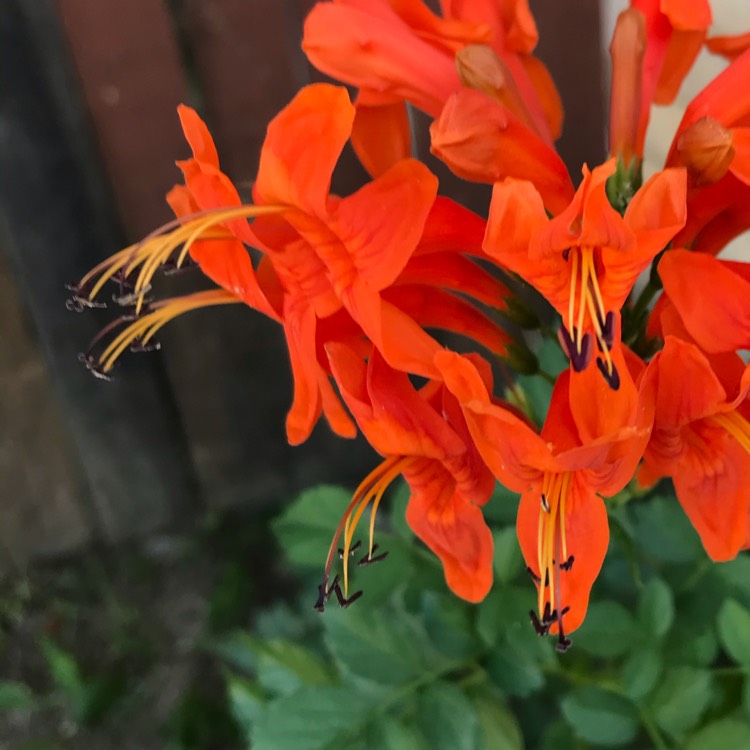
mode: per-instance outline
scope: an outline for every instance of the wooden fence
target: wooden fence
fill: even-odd
[[[278,502],[303,487],[326,480],[354,483],[373,458],[365,445],[337,440],[321,427],[306,445],[292,450],[284,441],[284,416],[291,398],[291,383],[282,336],[273,324],[248,309],[222,308],[179,320],[163,334],[161,353],[125,359],[112,384],[94,380],[76,358],[107,318],[97,310],[81,316],[65,311],[65,284],[123,245],[171,218],[162,196],[179,177],[172,162],[187,155],[174,109],[181,100],[197,106],[211,124],[226,171],[238,181],[252,179],[267,121],[308,81],[317,77],[299,51],[302,21],[312,2],[305,0],[5,0],[0,6],[0,521],[0,545],[7,560],[16,563],[69,551],[92,541],[116,542],[187,523],[207,508]],[[542,38],[540,53],[554,71],[573,122],[559,146],[571,165],[600,161],[603,151],[598,0],[547,2],[534,2]],[[353,189],[364,175],[350,156],[335,186],[340,193]]]

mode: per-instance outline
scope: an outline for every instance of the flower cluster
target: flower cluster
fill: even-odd
[[[350,603],[348,564],[360,518],[370,506],[369,544],[360,564],[381,560],[374,542],[374,518],[387,486],[402,475],[412,490],[405,514],[412,531],[441,559],[448,586],[461,598],[479,602],[491,588],[493,543],[482,513],[497,480],[521,495],[517,524],[521,549],[539,594],[532,622],[540,634],[554,634],[562,651],[586,614],[589,594],[608,547],[606,501],[635,478],[643,487],[667,476],[712,559],[729,560],[750,543],[750,371],[736,351],[750,348],[750,265],[716,258],[730,239],[750,227],[750,56],[748,36],[706,39],[712,15],[707,0],[633,0],[619,18],[611,45],[612,77],[609,161],[583,170],[577,187],[553,145],[562,128],[562,108],[551,75],[533,54],[538,34],[526,0],[441,0],[442,16],[434,15],[421,0],[335,0],[317,3],[305,22],[303,48],[313,65],[357,91],[330,84],[307,85],[269,125],[249,204],[222,171],[212,137],[193,109],[178,109],[192,157],[179,163],[185,180],[166,196],[177,219],[104,262],[73,287],[72,308],[93,306],[108,279],[119,285],[118,301],[129,308],[82,357],[93,373],[105,378],[124,351],[152,347],[159,328],[185,311],[238,302],[263,313],[283,327],[295,388],[285,427],[290,444],[305,442],[321,415],[341,438],[362,434],[384,459],[361,483],[334,534],[317,605],[320,610],[333,593],[342,605]],[[493,370],[503,375],[529,351],[518,326],[500,327],[501,317],[555,334],[571,366],[557,377],[542,430],[495,389]],[[642,154],[651,105],[671,101],[703,44],[731,62],[687,107],[662,170],[642,182]],[[430,116],[431,151],[462,179],[494,185],[487,220],[438,193],[438,178],[411,154],[410,106]],[[157,270],[195,264],[218,288],[158,302],[146,298]],[[330,194],[332,170],[349,142],[372,179],[350,196]],[[549,304],[541,328],[522,292],[532,286]],[[329,580],[337,549],[344,560],[343,579]],[[636,296],[632,289],[641,275],[650,279]]]

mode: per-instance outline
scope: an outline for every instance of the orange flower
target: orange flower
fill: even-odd
[[[750,349],[750,265],[740,262],[719,260],[708,254],[683,250],[672,250],[665,254],[659,264],[658,270],[668,299],[675,308],[691,338],[706,352],[714,353],[733,352],[739,349]],[[700,297],[702,304],[695,304]]]
[[[340,535],[344,535],[344,596],[348,595],[348,559],[356,528],[367,506],[372,503],[369,548],[364,560],[371,560],[376,547],[373,537],[375,516],[383,494],[391,482],[402,473],[411,489],[406,518],[413,531],[441,560],[448,585],[459,597],[477,603],[488,593],[492,582],[493,539],[479,507],[488,501],[494,487],[494,479],[480,458],[470,438],[460,409],[454,398],[438,383],[433,381],[418,391],[411,384],[407,375],[393,371],[376,351],[370,353],[368,365],[349,348],[339,343],[328,346],[332,368],[343,397],[368,441],[386,459],[363,480],[346,512],[332,543],[321,593],[331,593],[328,578]],[[485,378],[491,378],[488,365],[476,358]]]
[[[421,325],[447,328],[471,336],[500,354],[508,337],[466,300],[448,294],[451,289],[499,307],[506,289],[461,253],[482,254],[480,243],[485,222],[447,199],[435,199],[437,180],[420,162],[404,160],[352,195],[343,199],[329,195],[330,176],[350,133],[355,111],[344,88],[320,84],[303,89],[270,125],[262,150],[252,205],[242,205],[233,185],[221,171],[209,132],[191,109],[180,110],[194,156],[181,164],[186,184],[172,191],[170,201],[183,222],[177,231],[155,236],[101,265],[96,289],[117,272],[141,267],[135,287],[136,313],[140,313],[144,292],[155,271],[183,244],[177,264],[190,252],[207,275],[227,290],[159,303],[118,336],[115,347],[106,349],[106,370],[137,335],[145,344],[162,324],[184,311],[206,305],[242,301],[278,320],[284,326],[294,379],[294,400],[287,419],[287,436],[292,444],[304,441],[322,413],[337,434],[350,438],[356,431],[333,389],[323,347],[328,341],[360,339],[371,340],[393,367],[429,378],[435,375],[432,359],[438,345]],[[264,252],[256,275],[245,244]],[[311,133],[318,134],[314,149],[309,147]],[[245,220],[254,217],[252,228]]]
[[[311,62],[325,73],[359,88],[358,108],[362,109],[355,122],[353,143],[364,165],[375,175],[394,162],[388,160],[407,156],[408,136],[403,102],[407,101],[436,118],[450,94],[462,88],[455,66],[455,54],[468,45],[492,47],[505,74],[504,102],[547,143],[559,136],[562,120],[562,107],[552,80],[543,64],[529,54],[537,41],[536,27],[525,0],[505,0],[499,3],[487,3],[482,0],[443,4],[444,18],[434,15],[421,0],[375,0],[366,4],[349,0],[317,3],[305,20],[303,48]]]
[[[653,433],[645,452],[645,462],[638,474],[640,483],[647,485],[666,475],[672,478],[679,501],[699,534],[709,556],[716,561],[730,560],[747,544],[750,518],[750,494],[747,490],[750,478],[750,409],[746,399],[750,384],[750,371],[735,354],[712,361],[722,369],[715,372],[706,356],[692,343],[668,335],[664,348],[649,365],[658,383]]]
[[[622,360],[623,374],[621,390],[615,394],[593,373],[562,373],[555,386],[547,419],[540,436],[524,421],[494,402],[472,362],[454,353],[443,351],[436,358],[447,387],[461,403],[470,433],[483,459],[501,483],[521,494],[517,525],[520,546],[538,589],[537,615],[531,616],[539,634],[557,633],[559,651],[571,645],[567,635],[576,629],[585,617],[590,591],[602,565],[609,539],[607,515],[602,499],[620,491],[631,478],[648,439],[653,415],[653,390],[650,379],[645,378],[638,392]]]
[[[508,179],[494,187],[484,247],[486,253],[505,267],[517,273],[542,293],[563,318],[562,339],[575,371],[585,370],[593,354],[592,333],[600,353],[596,363],[613,390],[618,387],[619,377],[611,353],[619,338],[619,311],[638,276],[685,223],[685,170],[666,170],[653,176],[633,197],[623,218],[612,208],[606,195],[606,182],[615,169],[614,159],[591,171],[584,167],[584,178],[568,208],[551,220],[547,218],[542,199],[532,183]]]

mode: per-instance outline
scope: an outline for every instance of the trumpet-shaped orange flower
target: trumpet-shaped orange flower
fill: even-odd
[[[655,175],[637,192],[622,218],[611,206],[606,195],[606,182],[615,169],[614,159],[591,171],[584,167],[584,179],[569,206],[555,218],[548,220],[540,193],[531,182],[507,180],[494,186],[484,250],[502,265],[517,273],[542,293],[563,318],[562,338],[575,371],[585,370],[593,355],[592,336],[598,348],[597,365],[613,389],[618,388],[619,376],[611,353],[619,339],[619,311],[639,274],[685,223],[686,180],[684,170],[666,170]]]
[[[665,254],[659,264],[658,270],[668,299],[676,309],[689,335],[705,352],[714,353],[733,352],[739,349],[750,349],[750,267],[747,263],[720,260],[708,254],[683,250],[672,250]],[[696,304],[696,299],[702,299],[702,304]]]
[[[355,428],[332,387],[328,362],[322,351],[328,341],[370,340],[393,367],[429,378],[435,375],[433,356],[439,345],[421,326],[444,328],[471,336],[495,352],[502,353],[507,337],[498,326],[451,290],[499,308],[506,289],[465,256],[482,254],[480,244],[485,222],[447,199],[436,199],[436,178],[415,160],[403,160],[353,194],[343,199],[329,194],[331,173],[351,131],[355,111],[344,88],[321,84],[304,88],[269,126],[254,188],[254,205],[241,205],[236,189],[219,168],[215,147],[206,127],[192,110],[181,108],[181,115],[194,157],[181,163],[186,185],[173,190],[169,198],[182,223],[177,231],[142,242],[135,257],[127,250],[108,263],[98,285],[116,272],[141,266],[135,292],[140,313],[146,283],[182,242],[178,265],[189,251],[208,276],[228,291],[224,294],[176,300],[147,313],[127,330],[148,340],[153,334],[150,324],[160,325],[183,310],[240,300],[278,320],[284,327],[294,379],[294,400],[287,419],[287,435],[292,444],[305,440],[322,413],[339,435],[353,437]],[[264,254],[256,273],[245,245],[257,248]],[[117,338],[117,353],[130,343],[126,331]],[[315,148],[308,148],[311,132],[318,135]]]
[[[640,482],[647,485],[664,476],[671,477],[680,503],[699,534],[705,548],[711,558],[720,561],[732,559],[747,544],[750,518],[750,494],[747,490],[750,479],[750,413],[746,399],[750,384],[750,372],[736,355],[709,360],[695,345],[668,335],[664,348],[648,366],[658,383],[653,433],[645,452],[645,462],[638,474]],[[715,373],[712,364],[722,369]]]
[[[370,539],[366,560],[372,559],[375,548],[373,537],[375,515],[384,492],[390,483],[402,473],[412,492],[405,512],[407,521],[414,532],[441,560],[448,585],[458,596],[473,602],[480,601],[489,591],[492,581],[493,539],[480,510],[493,491],[494,479],[476,451],[457,402],[439,383],[433,381],[417,392],[407,376],[391,369],[375,350],[370,354],[368,363],[343,344],[331,344],[328,349],[333,371],[344,399],[368,441],[386,459],[360,484],[331,545],[322,592],[329,591],[328,576],[340,535],[344,536],[344,561],[348,560],[355,530],[367,506],[371,504]],[[488,365],[476,358],[485,378],[491,378]],[[344,574],[345,596],[348,585],[348,569],[345,561]]]
[[[403,131],[403,110],[392,105],[406,100],[436,118],[449,95],[462,87],[454,62],[455,54],[467,45],[483,45],[492,47],[507,74],[506,90],[513,100],[511,106],[546,142],[559,135],[562,111],[557,93],[546,68],[530,54],[537,41],[535,25],[525,0],[505,0],[499,3],[488,3],[483,0],[443,3],[443,17],[435,16],[421,0],[374,0],[365,4],[354,0],[336,0],[317,3],[305,21],[303,48],[313,64],[324,72],[360,88],[364,106],[370,108],[363,117],[364,129],[357,133],[358,152],[365,154],[364,164],[383,163],[375,134],[368,121],[375,119],[382,124],[389,118],[388,132]],[[378,106],[390,108],[377,115],[372,108]]]
[[[483,459],[502,484],[521,494],[517,523],[520,546],[538,589],[537,615],[531,615],[539,634],[556,633],[560,651],[571,645],[567,635],[577,628],[585,617],[590,591],[604,559],[609,537],[607,514],[601,496],[608,497],[622,489],[633,474],[648,439],[653,417],[653,386],[646,378],[638,391],[624,366],[621,390],[614,394],[594,372],[572,375],[568,370],[560,376],[554,389],[550,409],[541,435],[505,408],[493,402],[484,382],[470,361],[445,350],[436,357],[447,387],[461,403],[470,433]],[[612,354],[620,359],[621,351]]]

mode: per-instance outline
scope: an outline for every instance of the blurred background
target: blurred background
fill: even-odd
[[[252,183],[266,124],[303,84],[321,79],[300,53],[301,28],[311,0],[4,0],[0,5],[0,732],[0,748],[229,748],[241,746],[223,700],[221,670],[200,645],[205,635],[249,625],[260,607],[284,598],[292,587],[268,520],[301,490],[324,482],[353,487],[377,459],[364,443],[335,439],[323,424],[304,446],[292,449],[285,442],[284,417],[291,399],[291,379],[283,340],[274,324],[251,311],[233,307],[204,311],[180,319],[163,332],[160,352],[124,357],[110,384],[92,378],[76,357],[109,319],[107,311],[67,312],[65,287],[103,259],[172,218],[163,195],[180,178],[173,162],[188,155],[174,110],[181,101],[198,108],[214,134],[225,171],[246,191]],[[575,177],[582,163],[598,164],[606,154],[606,46],[621,2],[589,0],[567,3],[532,1],[540,32],[539,55],[552,71],[565,103],[566,127],[559,148]],[[669,108],[655,116],[648,152],[664,155],[679,112]],[[335,175],[335,191],[345,194],[360,185],[365,175],[348,152]],[[725,32],[740,26],[737,13],[750,14],[743,1],[715,3]],[[163,280],[163,294],[180,293],[196,282],[188,275]],[[416,145],[448,190],[459,189],[440,165],[428,159],[425,139]],[[707,59],[689,83],[693,91],[722,64]],[[488,186],[464,194],[477,207],[487,206]]]

